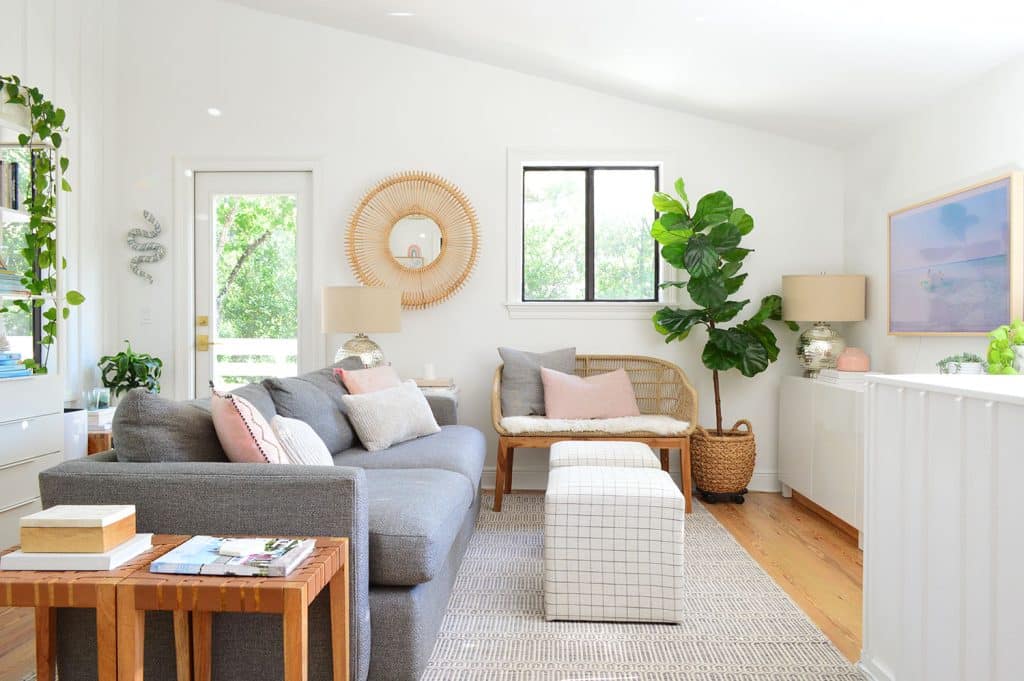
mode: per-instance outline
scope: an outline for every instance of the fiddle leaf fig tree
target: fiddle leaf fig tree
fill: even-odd
[[[661,214],[651,227],[651,233],[661,246],[662,257],[672,266],[687,273],[688,279],[661,283],[661,287],[685,288],[695,307],[687,308],[664,307],[656,312],[653,318],[655,329],[665,336],[666,342],[685,340],[696,326],[707,328],[708,338],[702,353],[702,363],[712,371],[715,397],[716,435],[723,435],[719,372],[736,369],[749,378],[763,371],[779,356],[777,338],[765,322],[782,320],[782,298],[776,294],[763,297],[753,316],[727,327],[751,303],[749,299],[733,300],[729,297],[738,293],[748,275],[742,271],[745,259],[753,250],[741,247],[742,239],[754,229],[754,220],[744,209],[735,207],[732,197],[723,190],[704,195],[692,209],[682,178],[675,182],[676,197],[660,192],[653,194],[653,206]],[[794,322],[784,322],[792,331],[798,328]]]

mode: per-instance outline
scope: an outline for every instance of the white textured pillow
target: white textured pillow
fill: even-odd
[[[378,451],[412,439],[441,431],[421,390],[410,380],[397,387],[368,393],[342,396],[349,418],[360,440],[367,451]]]
[[[272,418],[271,426],[285,452],[289,463],[307,465],[333,465],[333,460],[324,442],[308,424],[300,420],[276,415]]]

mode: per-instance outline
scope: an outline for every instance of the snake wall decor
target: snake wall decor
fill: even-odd
[[[166,255],[166,248],[161,244],[154,241],[140,241],[140,239],[156,239],[162,234],[162,225],[150,211],[144,209],[143,214],[146,221],[153,227],[150,231],[140,228],[131,229],[128,233],[127,245],[133,250],[145,254],[132,257],[130,263],[130,269],[136,275],[144,279],[149,283],[153,284],[153,276],[140,267],[145,263],[155,263],[163,259]]]

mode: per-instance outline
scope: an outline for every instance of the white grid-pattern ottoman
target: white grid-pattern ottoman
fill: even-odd
[[[685,499],[668,474],[651,467],[562,466],[551,471],[545,498],[544,573],[545,612],[547,620],[580,620],[636,622],[681,622],[683,615],[683,552]]]
[[[561,441],[550,446],[549,463],[551,469],[572,466],[588,466],[646,468],[660,469],[660,461],[651,448],[643,443],[624,441]]]

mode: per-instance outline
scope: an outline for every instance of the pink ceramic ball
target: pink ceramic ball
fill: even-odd
[[[870,370],[870,358],[862,349],[854,347],[847,347],[841,354],[837,361],[837,369],[840,371],[865,372]]]

